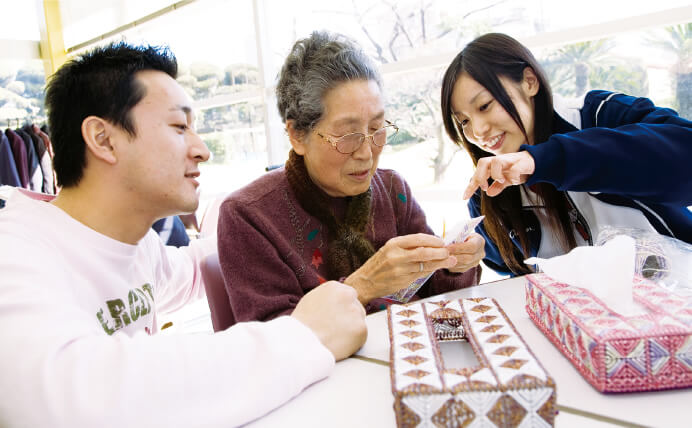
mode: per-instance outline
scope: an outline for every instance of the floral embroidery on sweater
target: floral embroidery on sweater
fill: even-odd
[[[312,260],[311,264],[316,268],[314,269],[318,269],[321,264],[323,263],[323,259],[321,251],[319,249],[315,249],[312,256]]]

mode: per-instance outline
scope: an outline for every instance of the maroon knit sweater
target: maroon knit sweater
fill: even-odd
[[[227,197],[220,207],[218,229],[219,258],[233,317],[236,322],[271,319],[291,312],[306,293],[325,281],[339,278],[327,278],[325,263],[328,242],[326,226],[304,211],[297,201],[287,181],[285,169],[281,168],[265,175]],[[378,169],[371,182],[372,194],[371,216],[366,231],[366,236],[377,250],[393,237],[416,233],[434,234],[426,222],[425,215],[413,197],[407,183],[394,170]],[[480,266],[461,274],[438,270],[419,291],[417,297],[426,297],[477,284],[480,278]],[[338,219],[344,219],[347,198],[333,198],[333,210]],[[383,308],[377,300],[365,306],[369,313]],[[212,313],[213,319],[228,318],[226,314]],[[229,306],[225,304],[212,306]]]

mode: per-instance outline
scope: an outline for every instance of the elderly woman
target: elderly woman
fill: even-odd
[[[381,297],[394,293],[419,278],[435,272],[418,293],[419,298],[477,284],[480,276],[479,260],[484,256],[484,240],[476,233],[464,242],[446,247],[441,239],[433,235],[406,182],[394,171],[377,168],[379,157],[388,137],[397,132],[397,127],[385,118],[381,79],[373,63],[354,43],[342,36],[317,31],[294,45],[282,68],[277,87],[278,106],[292,147],[285,167],[271,172],[232,194],[221,204],[218,228],[219,258],[235,321],[264,320],[290,313],[304,294],[328,280],[338,280],[353,287],[369,313],[383,308]]]

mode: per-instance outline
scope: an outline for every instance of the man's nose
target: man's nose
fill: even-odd
[[[193,131],[191,136],[192,140],[191,151],[192,157],[196,159],[199,162],[205,162],[209,160],[210,156],[210,152],[208,148],[204,142],[201,138],[197,133]]]

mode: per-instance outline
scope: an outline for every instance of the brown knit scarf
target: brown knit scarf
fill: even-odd
[[[364,235],[370,217],[371,201],[371,190],[355,196],[347,197],[347,205],[344,222],[338,220],[335,216],[331,207],[331,197],[322,191],[310,178],[304,163],[303,157],[291,150],[286,165],[286,173],[289,184],[302,208],[311,215],[315,217],[327,227],[328,237],[328,246],[326,260],[328,279],[337,279],[350,275],[374,254],[375,250],[372,244]]]

